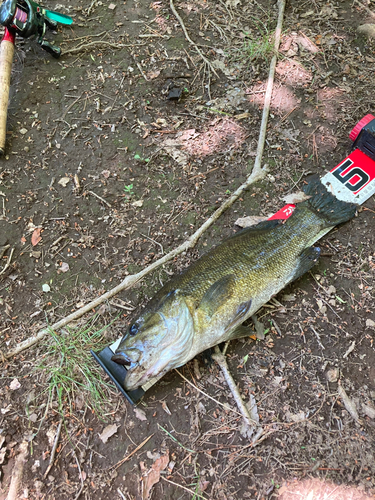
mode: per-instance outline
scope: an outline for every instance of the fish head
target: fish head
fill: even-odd
[[[127,369],[124,385],[125,390],[133,390],[143,385],[152,378],[159,378],[171,369],[181,366],[190,359],[189,355],[194,335],[194,325],[192,316],[183,296],[180,295],[177,289],[163,297],[157,306],[148,311],[147,308],[128,329],[125,335],[120,343],[112,360],[119,364],[125,365]]]

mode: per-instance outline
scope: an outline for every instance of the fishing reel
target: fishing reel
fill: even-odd
[[[27,38],[34,35],[37,37],[37,41],[41,46],[45,50],[55,58],[59,58],[61,54],[61,49],[44,39],[47,28],[54,30],[57,28],[57,21],[48,16],[49,12],[56,14],[51,11],[47,11],[31,0],[5,0],[0,7],[0,23],[10,31],[12,31],[24,38]]]

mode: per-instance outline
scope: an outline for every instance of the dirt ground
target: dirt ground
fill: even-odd
[[[324,174],[350,152],[349,131],[362,116],[375,110],[375,43],[356,31],[361,24],[375,22],[368,9],[375,11],[374,0],[311,1],[287,3],[263,164],[269,164],[267,177],[253,186],[204,235],[194,249],[168,263],[132,289],[115,297],[61,332],[57,333],[2,364],[0,434],[1,499],[5,499],[25,441],[27,452],[18,499],[137,499],[149,497],[155,499],[236,499],[301,498],[301,490],[292,490],[302,480],[307,498],[346,498],[341,486],[351,486],[347,498],[370,498],[375,492],[375,358],[374,342],[375,202],[368,199],[355,219],[335,229],[321,240],[322,257],[312,271],[287,288],[257,314],[267,330],[265,341],[240,340],[231,342],[227,356],[230,369],[246,401],[255,398],[263,434],[255,446],[241,434],[241,416],[218,403],[237,409],[218,366],[199,359],[169,374],[150,389],[136,409],[126,402],[90,358],[89,349],[98,349],[120,337],[133,316],[171,275],[181,270],[211,246],[238,230],[237,219],[246,216],[268,216],[284,205],[283,196],[298,190],[307,173]],[[191,37],[216,70],[216,76],[189,43],[167,0],[129,0],[122,2],[66,0],[63,5],[51,0],[46,7],[71,15],[76,23],[47,36],[62,46],[63,56],[56,61],[32,40],[17,40],[8,118],[7,155],[0,162],[0,247],[4,247],[0,268],[0,348],[3,352],[76,310],[185,241],[248,176],[254,162],[277,13],[276,2],[233,0],[175,1],[175,5]],[[87,391],[83,370],[104,381],[95,404]],[[58,378],[68,360],[73,361],[71,389]],[[57,446],[51,465],[50,460],[55,441]],[[151,489],[150,476],[157,482]]]

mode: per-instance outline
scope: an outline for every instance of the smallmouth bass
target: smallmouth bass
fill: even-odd
[[[276,220],[267,221],[241,231],[214,247],[179,275],[175,276],[159,290],[128,329],[111,360],[126,366],[127,372],[124,383],[125,390],[136,389],[155,377],[159,378],[170,370],[181,366],[201,352],[222,342],[250,335],[250,330],[241,324],[288,284],[312,268],[320,256],[320,249],[312,246],[319,236],[338,224],[349,220],[355,215],[357,206],[339,200],[327,191],[318,178],[313,177],[303,189],[310,198],[298,204],[292,216],[284,222]]]

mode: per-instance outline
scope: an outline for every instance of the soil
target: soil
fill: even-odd
[[[167,1],[86,2],[67,0],[63,5],[51,0],[47,7],[73,16],[75,23],[46,36],[62,47],[63,55],[56,61],[31,39],[17,40],[8,117],[7,152],[0,165],[0,247],[4,247],[0,278],[0,350],[5,351],[97,297],[182,243],[248,177],[254,162],[278,5],[268,1],[204,0],[174,3],[190,36],[216,69],[216,75],[188,42]],[[174,370],[152,387],[135,410],[90,359],[76,364],[76,377],[84,364],[107,384],[100,409],[95,408],[82,385],[59,401],[56,390],[49,393],[52,369],[61,362],[53,336],[3,363],[1,382],[0,464],[2,469],[0,498],[6,498],[22,441],[29,443],[18,499],[134,499],[143,498],[164,499],[206,498],[228,499],[302,498],[295,483],[305,485],[308,498],[345,498],[344,488],[350,498],[371,498],[375,493],[375,361],[374,338],[375,206],[373,197],[363,205],[358,216],[321,239],[322,258],[312,271],[288,287],[257,313],[267,332],[264,341],[245,339],[231,342],[227,354],[230,370],[246,402],[253,396],[264,433],[254,446],[241,432],[242,418],[218,402],[237,408],[218,366],[199,358],[178,369],[200,392]],[[284,205],[283,196],[299,190],[307,173],[322,174],[345,158],[352,146],[347,135],[361,117],[375,110],[374,78],[375,42],[356,32],[359,25],[373,22],[374,1],[287,2],[263,165],[268,164],[267,178],[253,186],[203,235],[196,247],[161,268],[137,285],[72,324],[71,329],[82,329],[91,321],[97,329],[108,326],[93,347],[98,349],[122,336],[131,319],[163,283],[213,245],[238,230],[236,219],[248,216],[269,216]],[[57,427],[62,422],[54,459],[48,470]],[[112,434],[106,441],[102,430]]]

